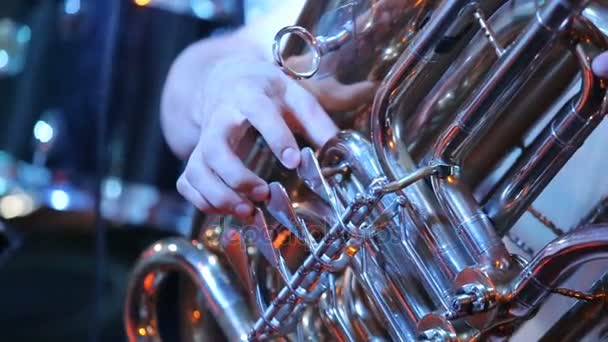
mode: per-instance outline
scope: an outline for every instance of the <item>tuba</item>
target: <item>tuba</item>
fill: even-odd
[[[342,110],[339,121],[344,129],[318,150],[302,148],[302,163],[295,172],[281,171],[261,139],[246,144],[250,150],[244,161],[270,182],[270,198],[257,209],[251,220],[239,221],[231,217],[208,216],[196,221],[191,237],[162,240],[145,250],[133,270],[123,316],[130,341],[160,341],[157,305],[162,282],[173,271],[187,279],[181,289],[182,339],[186,341],[251,341],[274,340],[317,341],[477,341],[509,339],[526,327],[528,321],[542,319],[537,313],[555,295],[576,299],[572,307],[561,307],[557,321],[539,334],[541,340],[578,340],[594,332],[605,335],[607,274],[593,276],[597,283],[586,288],[569,288],[565,285],[581,266],[608,256],[608,200],[599,198],[570,230],[561,228],[535,206],[588,139],[600,125],[606,113],[608,82],[592,74],[591,62],[598,53],[608,49],[607,3],[578,0],[417,0],[340,0],[332,1],[308,1],[297,24],[278,31],[273,49],[277,65],[316,94],[369,81],[377,82],[371,102]],[[553,239],[534,250],[516,228],[531,235],[551,233]],[[574,196],[561,196],[543,207],[561,207]],[[597,187],[608,191],[606,177]],[[543,226],[529,224],[532,217]]]

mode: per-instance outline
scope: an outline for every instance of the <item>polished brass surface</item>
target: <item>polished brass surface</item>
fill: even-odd
[[[137,335],[137,327],[154,326],[150,316],[154,295],[141,285],[147,276],[172,267],[193,277],[204,298],[190,292],[185,296],[216,319],[228,339],[266,340],[270,339],[364,341],[477,341],[508,338],[530,319],[551,293],[578,294],[575,290],[556,290],[573,268],[606,255],[608,232],[605,225],[593,225],[565,233],[528,261],[511,253],[502,239],[605,117],[607,82],[591,73],[590,62],[601,51],[608,49],[606,3],[577,0],[445,1],[368,0],[308,1],[298,22],[278,33],[274,52],[278,66],[314,93],[369,81],[378,82],[373,101],[361,107],[335,106],[343,130],[316,152],[304,147],[301,166],[292,174],[279,171],[263,144],[256,144],[246,161],[271,182],[271,197],[248,223],[229,218],[208,217],[195,231],[192,242],[179,242],[181,253],[144,254],[135,271],[125,317],[132,341],[144,339]],[[193,341],[204,341],[202,326],[185,321]],[[214,268],[207,267],[212,256],[219,258]],[[239,282],[224,282],[226,276]]]

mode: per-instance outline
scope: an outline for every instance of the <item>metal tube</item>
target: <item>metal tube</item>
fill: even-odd
[[[470,191],[466,185],[461,181],[459,177],[450,176],[446,178],[433,177],[432,182],[435,193],[446,210],[454,227],[459,237],[467,247],[476,262],[482,265],[490,265],[498,269],[507,269],[510,264],[510,256],[500,237],[499,237],[486,213],[482,210]]]
[[[415,298],[420,295],[417,293],[405,293],[403,288],[398,288],[397,285],[391,277],[395,277],[396,273],[380,266],[373,258],[379,258],[379,255],[366,248],[360,251],[355,259],[353,259],[353,267],[363,288],[375,304],[381,317],[382,322],[388,333],[394,341],[410,341],[415,339],[416,325],[421,316],[420,311],[430,312],[429,307],[421,298]],[[406,291],[415,290],[414,283],[410,283]]]
[[[389,112],[393,97],[402,89],[407,89],[410,84],[431,62],[431,58],[438,42],[437,37],[442,37],[453,23],[461,23],[467,20],[462,9],[471,3],[464,1],[444,1],[440,5],[422,33],[409,47],[391,71],[379,89],[373,105],[371,117],[372,137],[378,158],[384,172],[390,180],[399,179],[409,171],[415,169],[417,164],[411,158],[400,134],[403,128],[399,126]],[[401,223],[407,227],[403,238],[412,241],[417,250],[407,252],[417,254],[422,253],[423,259],[414,257],[419,271],[423,276],[423,283],[434,299],[439,298],[438,305],[445,305],[445,298],[452,293],[454,277],[466,267],[477,263],[456,235],[454,228],[446,221],[444,213],[437,210],[438,206],[437,200],[426,184],[418,183],[402,191],[411,204],[408,215],[413,224]],[[487,229],[483,232],[478,229],[475,234],[487,236],[489,241],[487,245],[497,246],[499,258],[507,260],[508,256],[498,237],[494,235],[489,220],[485,220]],[[436,267],[428,267],[419,261],[426,259],[425,251],[432,251],[428,256],[435,260]],[[486,245],[472,249],[475,254],[482,254],[492,249]],[[463,215],[467,220],[473,215],[468,212]],[[462,231],[468,231],[468,227],[463,227]]]
[[[437,205],[433,196],[424,182],[416,182],[399,193],[409,199],[404,208],[405,213],[400,221],[390,227],[375,238],[377,244],[391,261],[393,272],[401,278],[408,277],[413,272],[404,261],[409,259],[413,262],[422,283],[437,305],[447,305],[447,301],[452,288],[452,281],[459,271],[472,264],[472,261],[455,234],[454,230],[445,222],[445,218],[442,214],[435,211]],[[351,173],[363,184],[370,184],[374,179],[383,175],[378,165],[374,162],[372,146],[359,134],[352,132],[342,132],[327,144],[321,153],[323,162],[331,162],[332,160],[345,161],[349,164]],[[388,205],[395,200],[394,196],[388,196],[383,199],[383,204]],[[406,296],[419,292],[412,289],[402,289]],[[437,267],[430,267],[424,263],[432,259]],[[360,160],[367,160],[367,163],[361,163]],[[405,301],[410,302],[414,299]]]
[[[343,279],[344,293],[347,316],[354,328],[363,339],[365,341],[369,341],[382,342],[386,336],[386,332],[382,324],[378,320],[379,315],[377,305],[372,301],[370,296],[367,295],[367,291],[363,288],[357,280],[352,270],[346,273]]]
[[[542,65],[513,100],[508,107],[503,108],[503,112],[500,116],[500,124],[492,127],[482,139],[483,143],[476,146],[464,160],[462,168],[467,171],[463,174],[463,181],[477,191],[481,190],[476,188],[492,173],[500,162],[511,153],[517,153],[521,145],[521,140],[538,122],[544,118],[547,110],[568,90],[578,73],[578,67],[574,55],[564,52],[562,47],[557,47],[552,52],[552,56],[548,57],[546,64]],[[484,187],[486,192],[492,189]]]
[[[359,336],[359,332],[354,330],[347,312],[345,302],[348,298],[345,291],[352,276],[352,272],[347,269],[344,274],[338,289],[338,285],[334,284],[336,280],[330,277],[329,284],[329,290],[320,298],[319,305],[319,311],[325,325],[332,335],[336,337],[341,341],[348,342],[355,342]]]
[[[608,258],[608,225],[603,225],[593,225],[574,231],[555,240],[543,248],[512,283],[511,292],[508,296],[509,307],[508,312],[509,317],[513,319],[528,319],[557,285],[570,275],[572,271],[581,265],[590,261]]]
[[[387,329],[395,339],[399,336],[415,337],[415,328],[418,320],[422,315],[433,310],[419,288],[415,271],[419,271],[420,264],[414,264],[416,270],[411,267],[410,258],[402,244],[403,238],[398,224],[386,227],[386,231],[374,237],[353,259],[353,266],[356,270],[361,284],[378,305],[378,309],[383,317]],[[336,162],[346,162],[349,166],[349,174],[366,187],[382,174],[379,167],[374,161],[371,144],[359,134],[351,131],[340,133],[326,144],[319,156],[323,166],[330,166]],[[378,206],[380,211],[396,200],[395,195],[387,194]],[[382,256],[376,253],[382,251],[385,266],[381,267],[376,260],[369,260],[368,253],[374,254],[377,260]],[[424,245],[419,245],[419,250],[427,250]],[[428,251],[429,257],[433,254]]]
[[[537,12],[536,20],[529,24],[519,37],[498,61],[493,70],[482,84],[462,107],[455,121],[447,130],[436,146],[434,157],[447,161],[461,162],[471,149],[498,118],[497,117],[503,107],[507,104],[544,60],[566,26],[570,24],[573,17],[578,13],[574,9],[581,7],[585,2],[581,0],[555,0],[547,3],[546,7]]]
[[[533,21],[500,59],[492,72],[463,107],[456,119],[436,145],[434,158],[460,164],[470,151],[493,125],[502,109],[518,91],[549,54],[565,25],[569,25],[576,12],[570,7],[578,4],[559,1],[553,1],[548,3],[544,9],[537,13],[537,20]],[[433,179],[434,190],[449,216],[453,225],[460,232],[459,236],[470,249],[477,262],[488,265],[508,265],[509,255],[494,227],[483,210],[479,206],[468,189],[455,176],[445,179]],[[510,205],[526,208],[530,204],[517,199],[516,203],[509,202]],[[598,109],[597,102],[584,107]],[[538,189],[542,190],[546,184],[540,183]],[[509,221],[505,226],[510,227],[513,222]],[[512,168],[516,170],[521,174],[521,168]],[[520,190],[530,192],[527,187]],[[567,134],[573,133],[568,129]]]
[[[156,293],[159,285],[158,278],[165,272],[179,272],[188,276],[201,291],[207,307],[221,328],[226,337],[231,341],[246,341],[253,322],[247,305],[227,274],[223,269],[217,257],[209,252],[200,243],[195,246],[188,241],[177,238],[172,238],[157,242],[151,247],[144,251],[133,272],[128,290],[124,315],[125,326],[130,341],[161,341],[158,331],[156,315]]]
[[[359,208],[355,207],[355,204],[351,204],[344,211],[339,218],[323,238],[315,247],[297,270],[292,274],[288,280],[288,284],[281,289],[278,294],[264,311],[263,315],[254,324],[253,329],[249,335],[251,339],[259,339],[276,328],[268,323],[275,321],[283,323],[289,319],[294,319],[305,307],[302,302],[304,298],[300,295],[294,292],[300,287],[311,292],[311,288],[315,288],[314,293],[307,292],[305,296],[319,296],[323,293],[315,290],[323,288],[322,282],[320,278],[325,271],[321,264],[321,259],[324,255],[329,256],[332,260],[338,258],[343,251],[347,242],[343,225],[350,223]],[[353,224],[357,225],[359,222],[354,221]],[[288,300],[293,297],[297,300]]]
[[[608,43],[592,25],[586,24],[585,32],[590,32],[587,37],[593,42],[595,46],[588,46],[580,44],[576,49],[576,55],[580,65],[583,81],[581,92],[565,105],[552,121],[548,124],[531,145],[527,148],[518,161],[493,189],[485,200],[483,207],[494,223],[500,235],[504,235],[513,224],[526,210],[550,181],[573,155],[602,120],[606,111],[606,82],[601,80],[594,75],[591,69],[592,54],[590,48],[608,48]]]
[[[392,127],[392,121],[388,116],[390,109],[391,101],[397,90],[404,88],[418,75],[429,65],[433,63],[432,58],[433,52],[441,42],[437,37],[443,37],[451,25],[466,20],[461,14],[462,9],[473,1],[467,0],[443,0],[439,5],[424,28],[412,42],[397,61],[378,89],[375,96],[370,117],[371,135],[372,141],[381,167],[391,181],[400,178],[406,170],[401,158],[404,154],[409,159],[406,148],[398,135],[398,131]]]

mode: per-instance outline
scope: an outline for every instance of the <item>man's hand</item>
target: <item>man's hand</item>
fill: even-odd
[[[232,214],[242,217],[252,214],[254,201],[265,200],[269,194],[267,184],[244,165],[234,151],[249,127],[253,126],[262,136],[284,166],[293,169],[300,163],[300,153],[292,132],[299,132],[313,145],[320,147],[338,130],[325,111],[338,112],[349,111],[372,101],[375,85],[372,81],[345,85],[330,77],[318,80],[295,81],[289,78],[272,63],[270,44],[279,29],[295,22],[305,0],[285,0],[270,13],[232,33],[204,40],[191,45],[175,61],[167,78],[161,106],[162,126],[167,143],[177,156],[187,161],[187,165],[177,184],[178,191],[199,209],[207,213]],[[299,57],[291,57],[296,62]]]
[[[268,185],[244,165],[235,152],[236,146],[251,125],[261,134],[273,152],[285,167],[292,169],[300,164],[300,152],[292,131],[299,131],[314,145],[319,146],[323,144],[337,132],[337,127],[314,97],[296,82],[285,75],[273,64],[262,60],[234,57],[219,62],[206,76],[194,108],[200,118],[200,131],[198,142],[188,159],[186,168],[177,183],[178,191],[199,209],[207,213],[232,214],[242,217],[250,215],[253,210],[252,201],[263,201],[268,195]]]

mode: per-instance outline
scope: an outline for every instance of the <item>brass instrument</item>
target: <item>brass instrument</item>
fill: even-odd
[[[608,257],[608,225],[598,220],[606,214],[606,200],[578,228],[562,234],[528,260],[506,249],[505,236],[594,130],[606,114],[606,81],[593,75],[590,64],[595,54],[608,49],[604,4],[579,0],[443,1],[369,0],[365,1],[308,1],[298,24],[279,31],[275,44],[275,58],[284,71],[312,89],[329,84],[355,84],[364,80],[381,81],[371,105],[349,110],[350,129],[341,132],[316,153],[307,147],[302,150],[302,163],[295,173],[273,177],[270,198],[248,223],[229,218],[209,217],[197,226],[191,241],[171,239],[152,245],[136,264],[125,309],[125,323],[131,341],[160,341],[155,305],[159,283],[169,270],[186,274],[196,286],[184,300],[186,340],[199,341],[214,340],[210,335],[217,325],[227,341],[263,339],[365,341],[476,341],[508,338],[534,315],[552,292],[586,301],[604,301],[606,296],[559,287],[577,267],[592,260]],[[246,162],[265,176],[277,170],[266,149],[257,144]],[[580,339],[587,329],[577,329],[571,313],[593,308],[580,304],[556,323],[573,325],[571,339]],[[559,328],[552,328],[546,337],[557,336]]]

